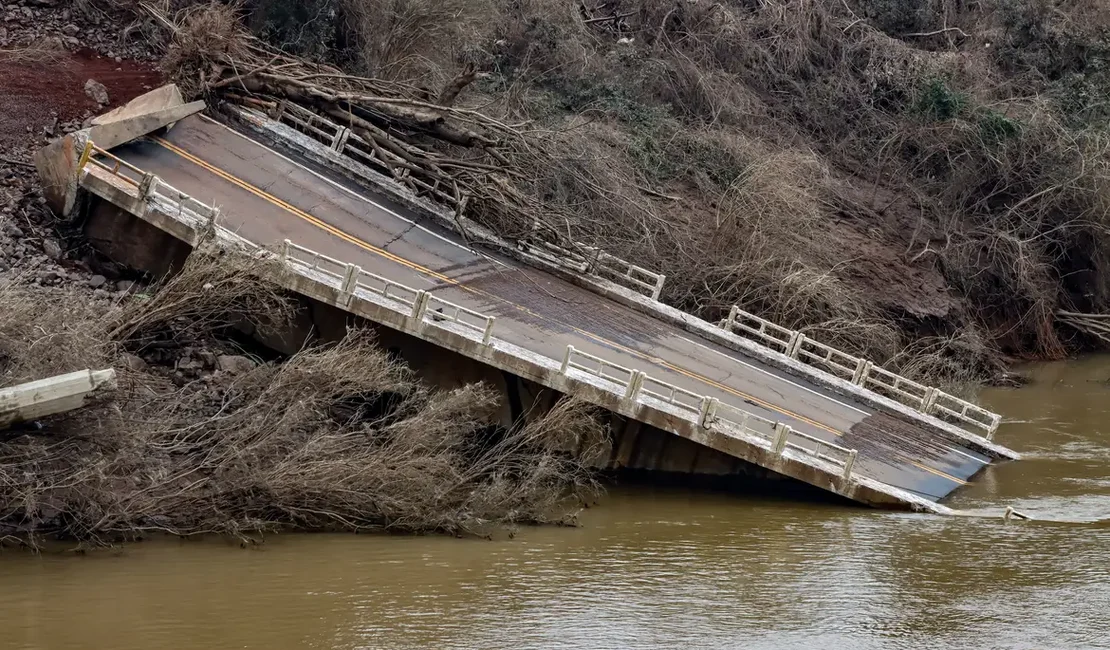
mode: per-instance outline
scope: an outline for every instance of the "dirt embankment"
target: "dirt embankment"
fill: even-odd
[[[95,114],[119,105],[161,84],[161,75],[152,64],[127,60],[116,61],[86,48],[75,52],[68,51],[30,56],[31,60],[22,60],[16,55],[0,56],[0,134],[0,149],[11,152],[40,144],[42,140],[60,135],[67,129],[80,128],[81,122]],[[90,80],[103,84],[110,100],[103,106],[85,92],[85,84]]]
[[[113,20],[91,3],[69,3],[52,0],[22,1],[0,6],[0,109],[0,150],[20,154],[69,128],[78,127],[82,121],[105,107],[85,91],[85,83],[92,79],[107,89],[107,106],[114,107],[162,83],[151,46],[126,29],[128,23]]]
[[[54,138],[82,127],[94,114],[119,105],[163,82],[149,45],[141,42],[120,42],[121,23],[109,21],[90,7],[83,13],[69,7],[68,3],[40,1],[11,3],[0,9],[0,204],[0,277],[17,275],[44,286],[78,285],[89,290],[90,299],[106,299],[110,293],[132,290],[133,278],[122,276],[120,268],[91,254],[79,236],[70,237],[47,209],[30,162],[31,153]],[[108,97],[85,91],[89,82],[103,86]]]

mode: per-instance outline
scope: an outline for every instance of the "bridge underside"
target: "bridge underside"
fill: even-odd
[[[301,294],[309,307],[302,330],[265,343],[279,349],[301,346],[308,336],[337,337],[354,317],[377,325],[384,343],[410,348],[404,356],[428,377],[442,376],[445,383],[479,379],[506,386],[507,377],[524,379],[532,388],[579,394],[647,427],[621,425],[611,465],[703,474],[749,473],[754,464],[871,505],[942,510],[934,504],[967,481],[992,459],[966,440],[883,412],[646,315],[555,276],[489,250],[473,250],[462,237],[344,177],[298,157],[295,151],[280,153],[239,131],[206,116],[185,117],[171,131],[118,146],[111,153],[196,200],[219,209],[218,224],[249,242],[279,250],[286,240],[320,253],[474,313],[491,315],[482,347],[405,314],[396,316],[370,301],[341,296],[333,289],[309,288],[315,267],[285,282],[287,288]],[[142,193],[140,179],[90,165],[80,172],[80,186],[100,200],[91,202],[86,227],[89,237],[120,262],[157,274],[173,269],[200,239],[201,224],[184,222],[185,199],[178,199],[177,214]],[[655,398],[631,400],[604,377],[576,377],[567,346],[586,359],[600,359],[664,385],[773,425],[753,436],[708,426],[706,418],[677,417],[675,404],[655,404]],[[769,442],[784,429],[801,435],[797,442],[826,441],[830,447],[856,450],[846,468],[843,459],[806,458],[799,444],[775,450]],[[686,438],[680,443],[668,442],[667,436]]]

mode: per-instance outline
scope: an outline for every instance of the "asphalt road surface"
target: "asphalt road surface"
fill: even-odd
[[[888,426],[891,418],[875,414],[875,410],[752,359],[511,259],[468,248],[459,237],[362,188],[267,147],[205,116],[192,116],[178,123],[167,135],[133,142],[113,152],[203,202],[220,207],[220,224],[261,245],[276,245],[285,239],[464,306],[497,317],[497,337],[558,360],[568,345],[770,419],[785,422],[796,430],[860,450],[854,471],[933,500],[945,497],[990,461],[957,441],[910,425]]]

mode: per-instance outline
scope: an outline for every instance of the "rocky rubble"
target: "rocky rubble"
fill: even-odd
[[[131,278],[124,278],[120,267],[96,254],[78,242],[67,240],[41,194],[33,168],[0,162],[0,282],[15,282],[48,286],[63,286],[88,289],[90,299],[119,298],[135,291],[135,285]]]
[[[29,162],[34,151],[55,138],[83,128],[97,111],[89,108],[68,116],[73,107],[62,104],[71,97],[59,96],[57,102],[47,102],[37,107],[47,118],[42,128],[21,127],[0,147],[0,286],[14,283],[41,294],[44,301],[83,299],[111,308],[148,289],[150,279],[134,274],[96,253],[73,226],[57,218],[47,206],[35,171]],[[116,63],[134,68],[134,60],[149,61],[154,55],[143,43],[129,38],[129,29],[120,29],[90,4],[45,0],[23,0],[6,4],[0,0],[0,49],[13,50],[35,46],[48,52],[56,49],[63,56],[106,57],[95,65],[112,72]],[[121,363],[129,370],[160,373],[179,385],[196,380],[211,382],[235,376],[253,368],[257,364],[226,343],[213,340],[167,340],[137,352],[123,354]],[[73,88],[57,91],[79,96],[77,100],[104,110],[111,101],[126,101],[130,97],[113,95],[99,79],[82,77]],[[21,62],[0,60],[0,65],[19,68]],[[54,64],[69,69],[69,60],[63,59]],[[28,111],[32,104],[17,106],[16,111]],[[6,90],[19,94],[20,88]]]
[[[119,24],[91,3],[72,3],[59,0],[20,0],[6,4],[0,4],[0,48],[17,48],[35,45],[47,49],[75,51],[91,50],[119,63],[126,59],[152,62],[157,56],[142,39],[134,38],[141,26],[136,24],[119,29]]]
[[[41,292],[44,300],[57,300],[58,296],[94,301],[110,308],[137,294],[148,291],[147,279],[138,277],[93,251],[77,236],[67,237],[47,207],[38,190],[32,169],[0,163],[0,286],[16,283]],[[227,343],[215,340],[176,340],[158,341],[137,354],[125,353],[121,360],[126,368],[136,371],[153,371],[180,385],[196,380],[207,382],[223,381],[254,368],[258,364]]]

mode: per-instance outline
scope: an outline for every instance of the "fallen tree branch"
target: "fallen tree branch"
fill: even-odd
[[[969,35],[961,29],[957,27],[946,27],[935,31],[910,33],[904,34],[905,37],[926,37],[938,35],[949,32],[957,32],[964,37],[968,39]]]
[[[5,157],[0,156],[0,162],[6,164],[30,169],[34,169],[34,165],[31,163],[16,160]]]

